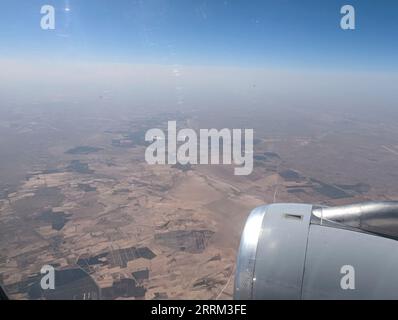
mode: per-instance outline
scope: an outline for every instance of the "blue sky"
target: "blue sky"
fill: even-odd
[[[0,58],[49,59],[64,61],[88,61],[119,62],[137,64],[160,64],[248,66],[358,70],[396,71],[398,64],[398,1],[392,0],[318,0],[277,0],[243,1],[211,0],[207,1],[179,0],[170,1],[150,0],[57,0],[2,0],[0,10]],[[340,9],[345,3],[355,6],[357,28],[354,32],[340,30]],[[44,31],[40,29],[40,6],[51,3],[56,9],[56,31]]]

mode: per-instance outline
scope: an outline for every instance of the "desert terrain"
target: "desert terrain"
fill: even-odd
[[[249,212],[258,205],[276,202],[313,203],[331,205],[373,200],[392,200],[398,198],[398,128],[392,119],[383,123],[340,114],[324,113],[313,122],[313,116],[300,112],[283,110],[277,111],[253,110],[244,114],[237,112],[185,110],[151,113],[144,108],[133,112],[99,110],[95,112],[19,110],[4,111],[0,123],[0,282],[12,299],[232,299],[235,261],[242,229]],[[144,159],[146,129],[165,127],[168,120],[176,120],[181,128],[255,128],[254,172],[248,176],[233,176],[233,166],[219,165],[148,165]],[[56,268],[57,290],[44,292],[39,289],[41,267],[49,264]]]

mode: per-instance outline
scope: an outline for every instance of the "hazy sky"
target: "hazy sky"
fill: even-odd
[[[351,108],[357,106],[368,110],[396,108],[398,75],[398,0],[364,0],[356,1],[318,0],[214,0],[208,1],[176,0],[172,1],[162,0],[0,0],[0,109],[9,108],[16,105],[31,106],[50,105],[60,103],[64,106],[88,107],[93,106],[140,106],[151,108],[185,107],[191,109],[219,105],[223,108],[234,105],[243,109],[252,106],[272,106],[291,105],[302,108]],[[340,27],[340,8],[348,2],[356,8],[356,30],[343,31]],[[42,30],[40,26],[40,7],[46,4],[55,6],[56,30]]]
[[[0,58],[53,59],[69,62],[73,60],[90,61],[159,64],[173,64],[283,67],[358,70],[398,70],[398,1],[394,0],[252,0],[211,0],[207,1],[179,0],[57,0],[2,0],[0,10]],[[56,7],[56,31],[44,31],[40,29],[40,7],[46,3]],[[344,31],[340,29],[340,8],[345,4],[353,4],[356,10],[356,31]]]

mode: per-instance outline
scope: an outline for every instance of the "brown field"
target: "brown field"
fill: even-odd
[[[287,120],[285,111],[269,113],[254,110],[242,118],[232,113],[226,118],[207,113],[148,114],[116,113],[76,115],[76,111],[52,113],[19,112],[2,118],[0,125],[0,280],[12,298],[37,298],[30,290],[42,266],[51,263],[58,270],[83,270],[87,277],[85,284],[70,288],[66,284],[63,292],[76,290],[73,297],[80,298],[85,286],[97,288],[102,299],[228,299],[232,298],[235,258],[243,225],[251,209],[264,203],[287,202],[334,204],[349,203],[371,199],[383,200],[398,199],[398,126],[391,124],[381,125],[333,114],[321,116],[318,122],[307,122],[307,115],[292,112]],[[148,166],[144,160],[145,146],[139,143],[147,128],[165,125],[166,121],[177,119],[180,126],[243,128],[252,124],[258,141],[255,146],[255,170],[247,177],[233,176],[233,166],[194,166],[187,171],[169,166]]]

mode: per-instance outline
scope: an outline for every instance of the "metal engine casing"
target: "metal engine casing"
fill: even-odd
[[[237,262],[234,292],[234,298],[241,300],[254,299],[258,300],[269,299],[398,299],[398,202],[373,202],[357,205],[334,207],[322,207],[309,204],[275,204],[258,207],[252,211],[246,223],[242,236]],[[342,284],[346,266],[354,270],[354,283],[348,290]]]

